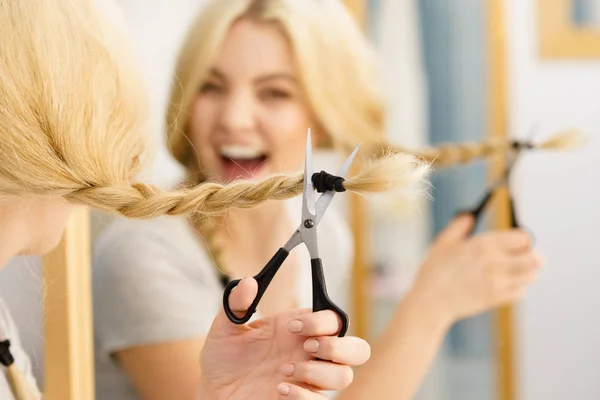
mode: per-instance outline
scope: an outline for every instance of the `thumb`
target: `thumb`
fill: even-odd
[[[242,279],[238,285],[231,291],[229,299],[229,305],[232,312],[239,318],[243,317],[247,313],[248,309],[256,297],[258,292],[258,285],[256,280],[250,277]],[[244,331],[248,329],[245,324],[238,325],[230,321],[222,307],[215,320],[211,329],[214,334],[234,334],[237,332]]]
[[[435,241],[435,246],[443,246],[455,243],[464,240],[472,231],[475,225],[475,218],[470,214],[461,214],[453,219],[444,230],[439,233]]]

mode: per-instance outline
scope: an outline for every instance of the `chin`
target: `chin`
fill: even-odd
[[[24,255],[44,255],[50,252],[56,248],[60,243],[64,233],[64,226],[53,226],[52,229],[48,229],[43,232],[44,234],[34,239],[31,244],[26,250],[20,254]]]
[[[45,236],[43,240],[39,240],[30,246],[24,251],[19,254],[22,255],[45,255],[55,249],[60,244],[62,237],[62,231],[60,235],[54,235],[51,237]]]

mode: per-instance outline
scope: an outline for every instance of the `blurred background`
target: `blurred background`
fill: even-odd
[[[355,0],[346,2],[379,53],[389,104],[389,140],[410,148],[443,142],[477,141],[492,135],[525,138],[534,127],[537,140],[569,127],[579,128],[591,138],[587,146],[574,152],[532,152],[522,157],[515,169],[511,186],[520,220],[533,234],[546,264],[539,280],[528,292],[524,300],[510,308],[458,322],[449,333],[435,365],[416,398],[448,400],[551,400],[600,398],[600,259],[597,230],[600,219],[600,192],[595,184],[600,181],[600,81],[600,0]],[[424,199],[415,208],[392,210],[369,205],[357,215],[369,226],[364,238],[365,256],[357,262],[361,284],[354,286],[353,316],[355,333],[372,339],[383,329],[408,287],[433,236],[449,221],[457,210],[471,206],[479,199],[492,175],[491,162],[479,162],[433,173],[431,199]],[[181,171],[163,146],[164,114],[176,55],[189,23],[202,8],[203,0],[118,0],[138,53],[151,94],[157,151],[156,162],[144,178],[162,186],[178,180]],[[0,291],[12,309],[41,382],[44,350],[41,330],[43,315],[39,258],[22,257],[0,273]],[[109,220],[106,215],[93,214],[94,238]],[[499,225],[504,205],[500,204],[486,222],[487,227]],[[337,206],[353,217],[358,213],[341,200]],[[27,280],[32,276],[40,277],[34,286]]]

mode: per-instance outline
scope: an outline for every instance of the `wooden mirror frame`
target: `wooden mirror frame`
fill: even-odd
[[[45,353],[44,378],[45,384],[43,390],[45,400],[93,400],[95,388],[93,323],[92,310],[90,217],[89,210],[84,207],[77,207],[70,219],[60,244],[51,252],[43,258],[44,298],[44,343]]]
[[[600,30],[577,26],[572,23],[571,14],[571,0],[536,0],[537,14],[537,28],[539,43],[539,54],[542,59],[585,59],[600,58]]]

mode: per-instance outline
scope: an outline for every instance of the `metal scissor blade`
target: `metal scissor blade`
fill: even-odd
[[[314,218],[315,212],[315,195],[312,180],[313,169],[312,158],[312,152],[311,131],[309,127],[308,131],[306,144],[305,163],[305,167],[303,187],[303,197],[302,220]]]
[[[325,212],[329,206],[333,198],[336,193],[335,191],[328,191],[320,195],[320,196],[316,203],[316,224],[318,224],[322,218]],[[340,177],[345,177],[360,147],[360,143],[350,155],[346,160],[336,175]]]

